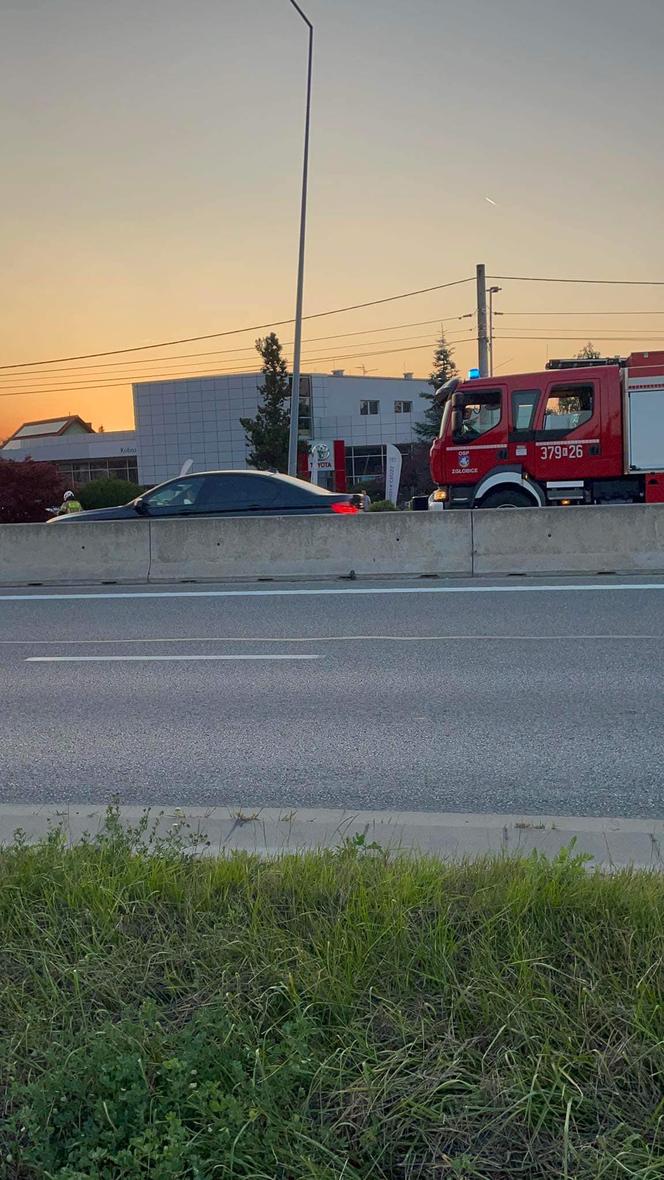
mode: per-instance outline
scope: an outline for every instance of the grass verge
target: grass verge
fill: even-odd
[[[664,877],[645,873],[592,874],[571,850],[555,861],[498,859],[453,866],[426,859],[396,858],[352,840],[341,851],[288,857],[272,862],[237,854],[225,859],[192,857],[179,839],[159,840],[144,822],[126,833],[112,808],[100,836],[69,849],[59,831],[35,847],[20,841],[0,853],[0,1175],[12,1180],[140,1180],[145,1177],[229,1180],[561,1180],[661,1180],[664,1175]]]

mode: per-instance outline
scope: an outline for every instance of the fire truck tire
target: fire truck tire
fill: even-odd
[[[506,489],[493,492],[480,501],[478,507],[485,508],[516,508],[535,507],[536,505],[533,499],[528,494],[517,489]]]

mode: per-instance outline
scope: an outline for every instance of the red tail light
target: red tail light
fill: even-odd
[[[348,501],[341,501],[339,502],[335,502],[331,504],[331,511],[337,514],[357,514],[360,510],[356,505]]]

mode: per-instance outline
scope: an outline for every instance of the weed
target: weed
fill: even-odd
[[[20,837],[0,853],[0,1178],[8,1180],[479,1180],[663,1180],[664,1168],[664,877],[654,873],[596,873],[573,845],[551,860],[537,853],[525,859],[502,857],[455,865],[388,853],[358,832],[340,850],[280,857],[196,857],[186,825],[166,833],[147,815],[127,829],[114,803],[100,832],[73,847],[58,826],[37,846]]]

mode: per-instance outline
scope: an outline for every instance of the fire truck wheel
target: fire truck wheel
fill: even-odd
[[[506,489],[491,493],[481,500],[479,507],[484,508],[515,508],[534,507],[535,505],[532,498],[526,493],[522,492],[517,489]]]

